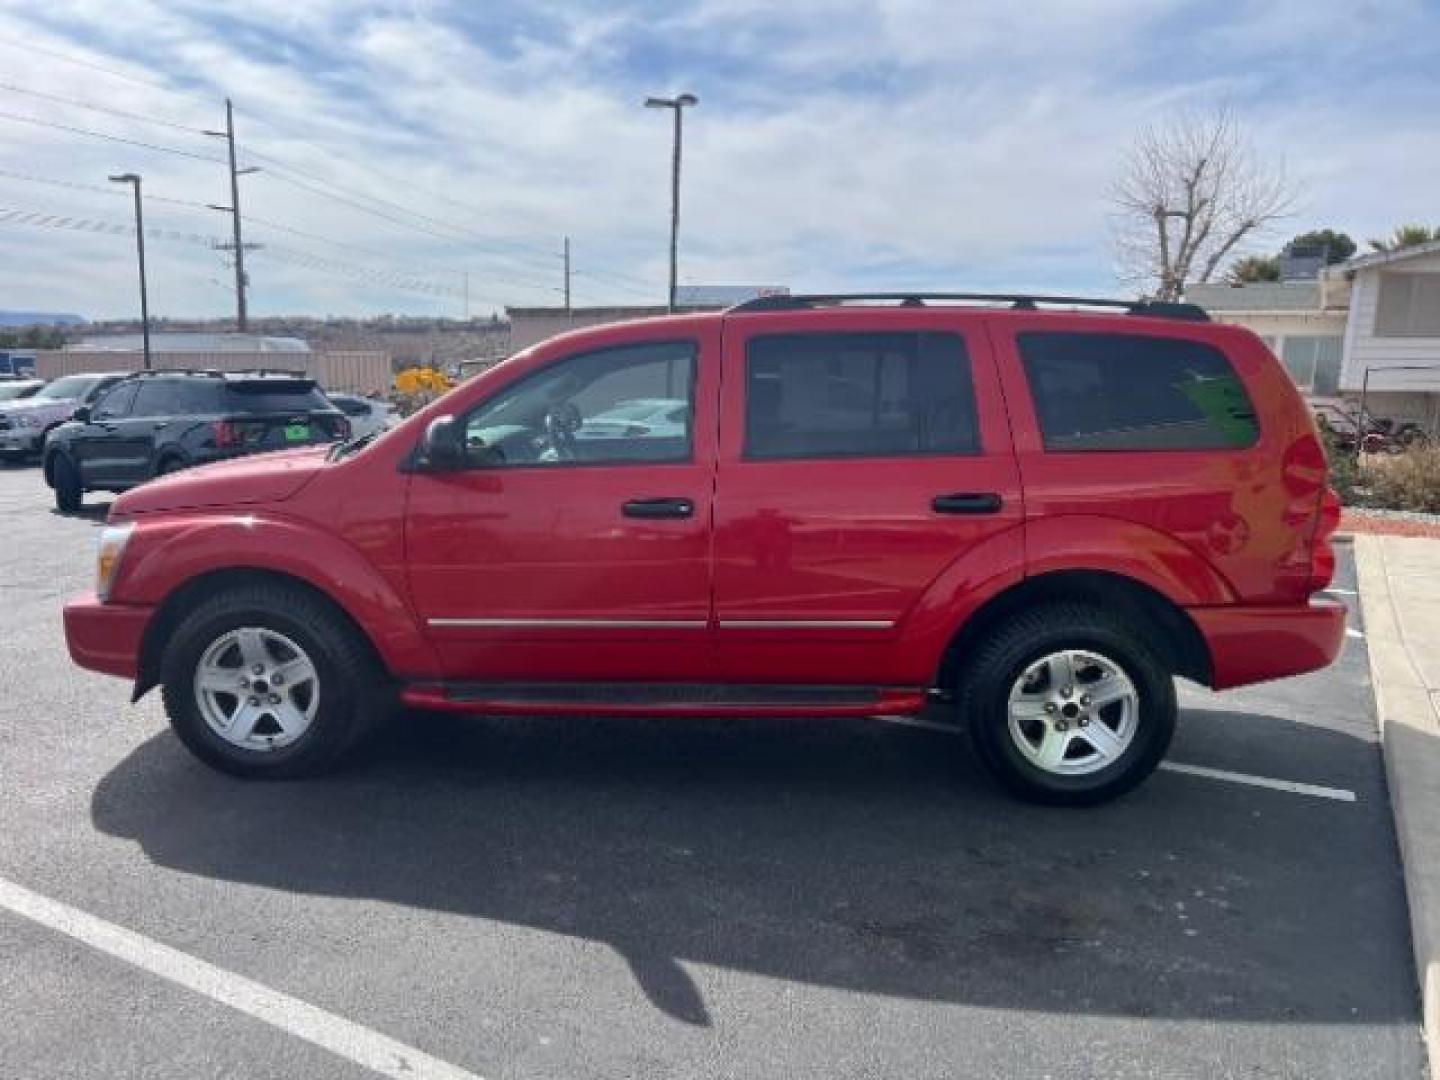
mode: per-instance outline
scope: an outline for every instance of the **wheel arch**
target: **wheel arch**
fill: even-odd
[[[297,575],[269,568],[250,566],[237,566],[213,569],[186,580],[168,594],[148,621],[142,638],[138,669],[131,701],[137,700],[159,683],[164,652],[175,630],[188,613],[205,600],[224,591],[255,585],[278,585],[305,593],[325,604],[349,625],[369,650],[374,663],[388,673],[389,667],[372,637],[352,614],[323,589]]]
[[[935,685],[947,689],[952,688],[965,658],[988,631],[1015,613],[1049,603],[1086,602],[1119,614],[1142,629],[1151,630],[1170,670],[1202,685],[1211,684],[1213,667],[1209,647],[1195,622],[1181,606],[1150,585],[1115,572],[1089,569],[1070,569],[1049,572],[1025,578],[990,597],[955,630],[942,655]]]

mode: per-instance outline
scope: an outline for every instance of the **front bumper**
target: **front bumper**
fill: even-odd
[[[1211,684],[1214,689],[1225,689],[1304,673],[1326,667],[1338,656],[1343,643],[1347,612],[1343,605],[1332,601],[1311,600],[1310,604],[1279,607],[1212,607],[1187,609],[1208,645],[1211,658]]]
[[[8,429],[0,432],[0,454],[12,456],[17,455],[29,455],[37,453],[42,449],[44,435],[35,433],[30,429]]]
[[[149,606],[103,603],[91,592],[71,599],[64,607],[64,625],[68,650],[74,662],[85,669],[130,679],[137,678],[144,631],[154,610]]]

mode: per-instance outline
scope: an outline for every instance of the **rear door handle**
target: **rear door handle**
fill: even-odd
[[[949,514],[989,514],[998,512],[1002,508],[1003,500],[999,494],[991,492],[967,492],[941,495],[934,498],[931,506],[936,513]]]
[[[633,500],[626,502],[622,505],[622,513],[627,517],[647,519],[676,518],[688,518],[694,515],[694,503],[691,499],[674,497],[664,497]]]

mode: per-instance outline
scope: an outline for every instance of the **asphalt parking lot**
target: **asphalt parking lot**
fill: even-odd
[[[1341,662],[1310,677],[1219,696],[1188,689],[1171,768],[1119,803],[1089,811],[1039,809],[1002,797],[949,735],[877,722],[510,721],[403,716],[359,767],[323,782],[249,785],[206,771],[171,738],[155,695],[131,706],[127,685],[70,666],[58,617],[63,597],[88,585],[97,515],[58,517],[35,468],[0,468],[0,612],[5,640],[0,732],[0,1077],[376,1076],[566,1077],[1419,1077],[1424,1063],[1403,893],[1357,611]],[[1335,586],[1355,609],[1353,571],[1346,554]],[[22,893],[51,915],[20,915]]]

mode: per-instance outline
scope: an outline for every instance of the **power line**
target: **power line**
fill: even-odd
[[[104,194],[111,197],[130,198],[127,193],[112,187],[88,184],[0,169],[0,177]],[[176,205],[194,209],[208,209],[208,205],[189,200],[151,194],[147,189],[145,196],[146,202],[158,202]]]
[[[200,129],[161,118],[149,116],[107,106],[24,87],[8,83],[0,82],[0,90],[16,93],[122,118],[163,127],[191,134],[201,134]]]
[[[268,172],[281,181],[408,229],[453,242],[465,238],[488,245],[491,256],[518,261],[543,259],[550,264],[557,254],[532,243],[484,234],[465,225],[424,214],[395,202],[350,188],[245,146],[246,156],[271,163]],[[181,149],[0,111],[1,118],[203,161],[226,164],[222,159]],[[119,78],[198,101],[205,99],[159,80],[143,78],[47,48],[0,37],[0,44],[46,55]],[[187,133],[203,133],[199,128],[2,82],[0,88],[139,122],[150,123]],[[635,276],[612,270],[589,270],[584,274],[630,295],[649,296],[633,286],[647,284]],[[369,164],[340,158],[390,183],[416,187],[411,180],[400,180]],[[477,207],[433,190],[426,192],[470,213],[483,213]],[[423,227],[353,200],[357,198],[388,208],[424,223]],[[284,132],[285,127],[261,115],[246,112],[273,128]],[[329,156],[341,157],[308,140],[298,139],[301,143]],[[514,248],[525,249],[534,254],[522,254]],[[449,229],[450,235],[436,230]],[[310,184],[296,177],[308,178]]]
[[[113,135],[50,121],[0,111],[0,118],[23,123],[65,131],[111,142],[134,146],[184,157],[214,163],[225,164],[223,159],[181,149]]]

